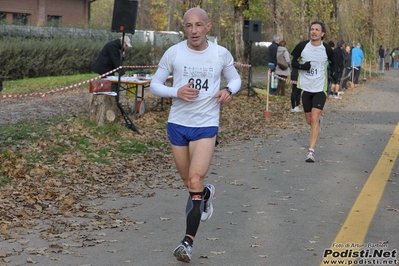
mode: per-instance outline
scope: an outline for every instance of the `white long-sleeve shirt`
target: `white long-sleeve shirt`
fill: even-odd
[[[172,104],[169,116],[168,122],[190,127],[200,127],[219,126],[219,120],[220,104],[215,96],[220,91],[221,73],[226,77],[227,85],[233,93],[237,93],[241,86],[241,79],[234,66],[234,61],[230,52],[225,48],[211,42],[205,50],[198,51],[188,48],[187,41],[182,41],[168,49],[160,60],[158,69],[152,79],[150,87],[151,92],[160,97],[173,97]],[[200,91],[199,96],[192,102],[188,102],[181,99],[177,98],[177,90],[192,80],[194,81],[194,87]],[[173,74],[173,85],[170,87],[163,85],[170,74]]]

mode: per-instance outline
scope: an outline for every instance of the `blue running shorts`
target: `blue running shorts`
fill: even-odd
[[[172,123],[167,123],[167,132],[168,138],[173,145],[178,146],[188,146],[190,141],[194,141],[205,138],[211,138],[217,135],[218,131],[218,127],[216,126],[206,127],[202,127],[196,128],[179,125]],[[215,147],[218,142],[216,141]]]

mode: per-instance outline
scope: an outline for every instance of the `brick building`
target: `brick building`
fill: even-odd
[[[90,4],[97,0],[0,0],[0,23],[36,26],[81,26],[89,24],[90,12]]]

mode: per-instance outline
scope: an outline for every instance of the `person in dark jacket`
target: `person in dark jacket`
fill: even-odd
[[[383,69],[385,55],[385,51],[382,45],[381,44],[378,51],[379,57],[379,70],[382,71]]]
[[[332,76],[332,72],[333,72],[330,66],[330,64],[327,65],[328,73],[328,80],[327,95],[332,96],[332,94],[331,89],[333,80]],[[329,41],[328,44],[334,52],[335,47],[335,43],[333,41]]]
[[[335,68],[333,69],[332,70],[332,75],[331,94],[332,98],[336,99],[340,99],[340,96],[338,95],[340,88],[341,80],[345,67],[345,51],[343,50],[345,46],[345,42],[341,39],[338,43],[337,48],[333,50],[334,52],[334,59],[335,65],[334,63]]]
[[[267,54],[268,58],[268,66],[273,75],[276,69],[277,63],[277,52],[280,40],[280,38],[278,35],[274,35],[272,43],[268,48]],[[270,85],[269,92],[271,94],[276,94],[276,89],[278,88],[272,88],[272,84],[270,81]]]
[[[121,50],[123,54],[127,47],[131,47],[130,37],[124,36],[124,43],[122,47],[122,38],[113,40],[106,43],[97,58],[92,68],[92,71],[101,75],[111,71],[121,66],[122,66],[121,55]],[[124,69],[121,69],[119,73],[124,76],[125,72]],[[113,74],[118,71],[116,71],[111,74]]]
[[[345,48],[343,49],[344,53],[344,58],[345,65],[344,70],[342,74],[341,82],[340,86],[342,90],[344,90],[348,88],[347,84],[350,79],[351,75],[351,47],[349,44],[345,44]]]
[[[384,57],[385,67],[385,71],[389,71],[389,67],[391,64],[391,53],[390,48],[386,48],[386,51]]]

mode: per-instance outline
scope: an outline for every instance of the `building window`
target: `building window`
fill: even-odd
[[[20,13],[13,13],[13,24],[20,25],[27,25],[28,23],[28,14]]]
[[[48,15],[47,18],[47,25],[50,26],[56,26],[54,27],[60,26],[62,17],[60,16],[54,16]]]

